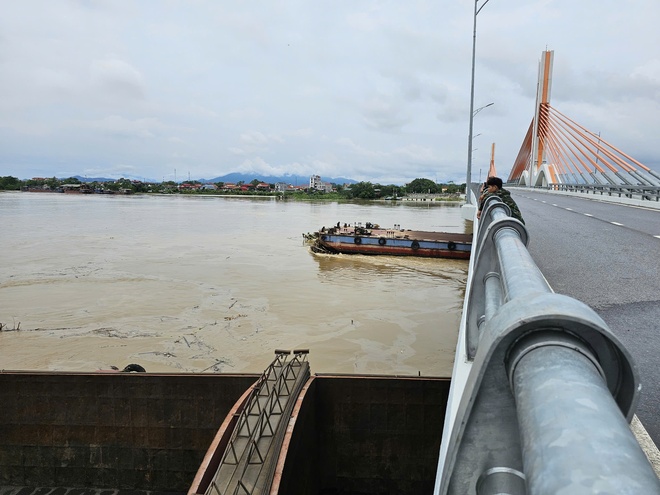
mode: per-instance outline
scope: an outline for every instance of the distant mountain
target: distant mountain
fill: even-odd
[[[248,183],[255,179],[263,182],[270,183],[284,182],[284,183],[301,186],[309,184],[310,175],[295,175],[271,176],[255,173],[231,173],[226,175],[217,177],[210,179],[200,179],[200,182],[211,183],[223,182],[230,183],[236,183],[240,181]],[[321,176],[322,181],[337,184],[343,184],[347,183],[351,184],[358,183],[355,180],[341,177],[325,177]]]
[[[255,179],[271,184],[282,182],[289,184],[301,186],[308,185],[310,176],[306,175],[295,175],[271,176],[255,173],[232,173],[209,179],[192,179],[204,183],[215,183],[219,182],[234,183],[241,181],[248,183]],[[113,182],[117,179],[98,177],[85,177],[77,175],[72,177],[83,183],[98,182]],[[354,184],[358,182],[354,180],[342,177],[325,177],[321,176],[322,181],[337,184]],[[146,179],[147,182],[159,182],[147,179]],[[185,180],[179,180],[176,182],[185,182]],[[130,176],[125,177],[129,179],[134,179]],[[141,178],[140,180],[146,180]]]
[[[83,183],[100,182],[115,182],[116,179],[111,178],[93,177],[84,177],[76,175],[72,177],[75,178],[79,180],[79,181]]]

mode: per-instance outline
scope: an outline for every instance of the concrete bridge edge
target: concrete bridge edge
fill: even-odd
[[[635,415],[630,423],[630,427],[638,442],[652,466],[656,476],[660,477],[660,452],[657,447],[636,415]]]

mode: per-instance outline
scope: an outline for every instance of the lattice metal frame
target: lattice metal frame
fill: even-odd
[[[258,492],[257,485],[268,457],[268,451],[282,430],[282,419],[291,409],[291,400],[298,391],[294,387],[302,371],[309,369],[307,362],[308,350],[294,350],[290,361],[291,350],[276,350],[274,359],[254,386],[246,405],[241,412],[213,480],[206,491],[206,495],[254,495]]]

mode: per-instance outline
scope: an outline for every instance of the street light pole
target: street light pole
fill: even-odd
[[[470,186],[471,182],[472,155],[473,123],[473,119],[476,113],[487,106],[493,105],[492,103],[476,110],[474,110],[474,89],[475,71],[476,39],[477,16],[483,7],[487,4],[489,0],[485,0],[480,8],[478,5],[480,0],[474,0],[473,33],[472,55],[471,76],[470,110],[469,125],[468,148],[466,187],[466,203],[471,204]]]

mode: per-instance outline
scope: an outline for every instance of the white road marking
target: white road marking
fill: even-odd
[[[623,226],[623,224],[616,222],[610,222],[611,224],[619,226]]]
[[[591,214],[585,213],[584,215],[589,217],[593,217],[593,215]]]
[[[660,235],[655,235],[654,237],[658,238],[659,239],[660,239]]]
[[[570,208],[564,208],[568,211],[574,211]]]
[[[555,204],[553,204],[551,205],[556,207],[559,205]]]

